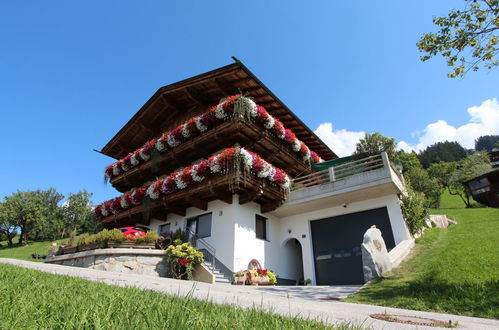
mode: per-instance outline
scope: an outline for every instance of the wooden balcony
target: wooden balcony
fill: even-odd
[[[284,170],[291,176],[312,173],[310,166],[297,152],[293,151],[289,145],[275,136],[258,123],[244,117],[232,116],[217,126],[166,152],[153,154],[150,160],[135,167],[109,180],[115,189],[121,192],[125,192],[159,176],[173,171],[178,168],[202,158],[207,158],[213,153],[221,149],[238,143],[243,147],[258,154],[275,166]]]
[[[245,204],[253,201],[261,205],[261,212],[265,213],[273,210],[283,203],[287,196],[286,191],[279,187],[271,184],[264,179],[259,178],[249,173],[244,175],[236,171],[229,171],[206,180],[191,186],[185,189],[159,198],[155,200],[145,198],[142,204],[136,206],[115,215],[108,216],[99,220],[105,227],[110,228],[119,226],[134,225],[138,223],[149,225],[151,218],[166,219],[167,214],[172,213],[185,216],[187,207],[195,207],[202,210],[207,210],[209,201],[220,200],[232,205],[233,194],[239,194],[239,204]]]

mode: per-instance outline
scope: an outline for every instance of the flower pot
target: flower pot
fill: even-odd
[[[234,277],[234,282],[232,282],[236,285],[245,285],[247,278],[246,274],[241,275],[235,276]]]
[[[259,280],[259,285],[271,285],[270,279],[268,275],[263,276],[259,275],[261,276],[258,276]]]

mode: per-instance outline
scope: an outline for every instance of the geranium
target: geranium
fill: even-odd
[[[176,185],[175,181],[176,173],[171,173],[171,174],[162,180],[162,184],[160,190],[163,194],[167,195],[172,193],[176,191]]]
[[[138,165],[139,163],[138,153],[137,151],[133,153],[132,154],[130,158],[130,162],[132,166],[133,167]]]
[[[140,187],[132,191],[131,196],[131,200],[132,204],[137,205],[141,204],[147,188],[145,187]]]
[[[121,212],[123,210],[121,206],[121,198],[119,197],[114,199],[113,199],[111,203],[111,211],[113,214],[117,214]]]
[[[147,188],[146,193],[151,199],[155,199],[159,198],[160,190],[162,184],[162,180],[160,179],[159,179],[155,181]]]
[[[140,149],[139,153],[140,157],[145,161],[149,160],[151,151],[154,146],[156,142],[156,140],[154,139],[144,144],[144,146]]]
[[[113,165],[115,164],[110,164],[112,165],[107,166],[105,170],[105,177],[110,178],[113,174]]]
[[[127,208],[132,204],[132,200],[131,193],[125,193],[125,194],[121,196],[120,203],[122,209],[126,209]]]
[[[267,269],[257,269],[257,271],[258,275],[263,276],[267,276],[267,271],[268,273]]]
[[[181,266],[185,266],[191,263],[191,260],[190,260],[186,258],[180,258],[178,262],[179,265]]]

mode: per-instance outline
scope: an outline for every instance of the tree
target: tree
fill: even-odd
[[[417,192],[423,193],[425,198],[426,198],[427,206],[431,208],[438,208],[440,204],[440,199],[442,191],[441,187],[436,179],[430,177],[427,171],[420,167],[415,167],[404,173],[404,178],[408,181],[410,186]]]
[[[367,156],[376,155],[382,152],[386,152],[390,160],[394,160],[396,155],[395,148],[395,139],[386,137],[377,132],[375,132],[371,134],[366,133],[363,139],[359,140],[356,146],[356,150],[353,155],[360,158]]]
[[[5,203],[0,202],[0,240],[7,240],[8,247],[13,245],[13,240],[17,234],[16,223],[12,222],[10,218],[7,214]]]
[[[475,150],[478,151],[484,151],[491,152],[495,145],[499,143],[499,135],[484,135],[475,140]]]
[[[19,229],[19,245],[31,238],[35,240],[46,237],[52,228],[49,222],[59,215],[57,203],[64,197],[52,188],[46,191],[40,190],[24,192],[18,191],[10,196],[4,198],[2,210],[2,217],[12,226]]]
[[[466,186],[465,188],[464,182],[468,181],[491,170],[490,162],[487,153],[483,152],[478,152],[469,156],[458,163],[455,170],[449,179],[448,187],[449,191],[452,195],[456,195],[460,197],[468,208],[472,207],[471,200],[471,193]]]
[[[405,173],[410,170],[414,168],[421,168],[422,166],[420,161],[416,153],[414,152],[409,153],[407,152],[401,151],[399,152],[398,152],[396,157],[395,162],[401,165],[402,165],[402,172]]]
[[[450,180],[457,166],[457,162],[440,162],[431,164],[428,170],[428,174],[437,181],[440,186],[444,188],[448,188]]]
[[[65,237],[68,235],[76,235],[82,233],[94,233],[100,230],[101,226],[95,219],[92,212],[92,206],[90,200],[92,193],[87,192],[85,189],[75,194],[70,193],[66,201],[62,206],[62,210],[64,218],[64,229],[58,233],[59,238]]]
[[[452,142],[447,141],[443,142],[439,142],[428,147],[423,151],[418,154],[418,156],[424,168],[428,168],[431,164],[440,162],[442,161],[447,162],[458,161],[465,158],[467,155],[467,151],[457,142]]]
[[[419,50],[425,54],[420,57],[423,62],[439,54],[445,58],[448,66],[452,67],[452,71],[448,73],[449,78],[462,77],[470,70],[477,71],[482,65],[489,69],[491,69],[499,65],[499,61],[495,59],[499,51],[498,43],[499,38],[494,32],[499,29],[499,0],[465,0],[465,8],[462,10],[451,10],[446,17],[434,17],[432,22],[441,29],[435,33],[425,33],[417,43]]]

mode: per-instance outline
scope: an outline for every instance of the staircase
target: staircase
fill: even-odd
[[[215,283],[231,284],[231,278],[226,276],[220,269],[216,267],[219,262],[216,258],[216,251],[214,247],[207,242],[203,238],[199,238],[197,234],[189,229],[187,229],[189,236],[189,240],[193,246],[203,253],[204,259],[203,264],[214,274],[215,278]]]
[[[215,283],[230,284],[231,284],[231,280],[224,275],[219,269],[213,267],[212,263],[208,261],[204,261],[203,263],[207,268],[211,270],[215,277]]]

